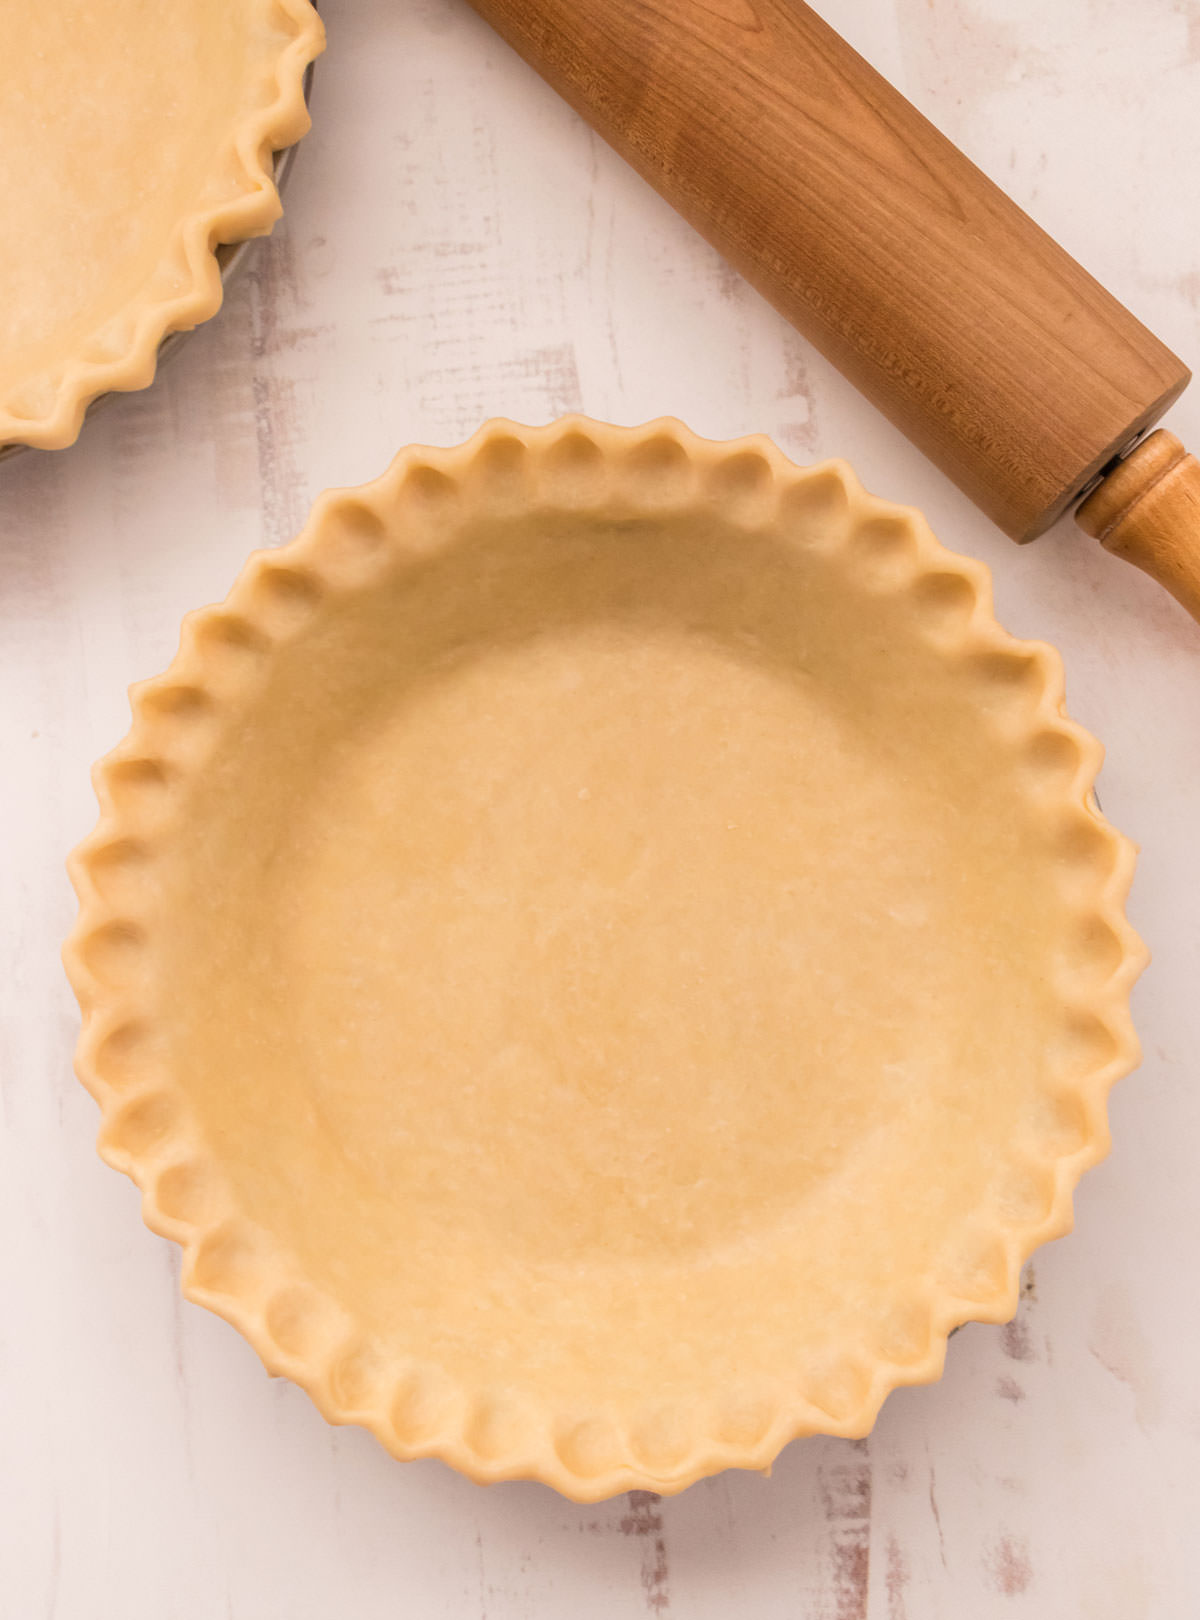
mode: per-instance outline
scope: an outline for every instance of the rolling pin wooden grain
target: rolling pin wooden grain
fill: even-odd
[[[542,75],[877,406],[1015,540],[1034,539],[1105,475],[1082,509],[1080,523],[1113,551],[1145,569],[1200,618],[1200,465],[1168,435],[1157,435],[1118,461],[1179,395],[1189,379],[1188,368],[800,0],[471,0],[475,7]]]

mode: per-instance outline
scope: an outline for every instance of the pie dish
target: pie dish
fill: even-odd
[[[224,604],[189,616],[171,669],[134,690],[132,733],[96,770],[101,821],[70,861],[81,910],[64,958],[84,1015],[77,1070],[102,1107],[101,1154],[142,1186],[147,1224],[185,1247],[184,1293],[237,1324],[270,1369],[302,1384],[331,1421],[365,1424],[398,1457],[438,1455],[479,1481],[532,1476],[581,1501],[636,1487],[671,1493],[724,1466],[763,1468],[797,1434],[864,1435],[891,1387],[936,1379],[955,1325],[1012,1316],[1023,1259],[1069,1227],[1074,1183],[1107,1149],[1106,1093],[1137,1059],[1127,1000],[1145,952],[1122,914],[1134,850],[1101,816],[1091,792],[1101,748],[1064,714],[1058,655],[996,625],[985,567],[942,549],[918,514],[866,495],[842,462],[798,469],[764,438],[708,443],[670,419],[627,430],[572,417],[545,429],[493,421],[457,450],[407,449],[377,483],[324,495],[294,543],[252,558]]]
[[[0,441],[57,449],[75,441],[88,403],[102,392],[141,388],[152,380],[158,347],[165,334],[195,326],[215,313],[222,297],[216,247],[268,232],[281,211],[270,159],[273,151],[293,144],[309,127],[302,86],[306,68],[323,47],[323,28],[309,0],[176,0],[150,7],[133,0],[110,0],[102,6],[59,0],[53,5],[10,6],[5,24],[6,69],[12,91],[0,103],[0,175],[5,203],[0,269]]]

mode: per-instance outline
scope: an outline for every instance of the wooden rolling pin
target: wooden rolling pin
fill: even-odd
[[[1091,488],[1077,517],[1086,531],[1151,574],[1200,619],[1200,464],[1162,431],[1129,449],[1180,394],[1190,377],[1186,367],[800,0],[471,0],[477,10],[652,184],[919,447],[1015,540],[1032,540]]]

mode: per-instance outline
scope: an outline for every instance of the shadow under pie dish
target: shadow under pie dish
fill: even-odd
[[[324,495],[293,544],[252,558],[225,603],[189,616],[172,668],[134,690],[132,733],[95,771],[102,817],[70,862],[82,908],[65,957],[85,1017],[77,1069],[102,1106],[101,1154],[142,1186],[147,1224],[185,1246],[184,1292],[237,1324],[269,1368],[302,1383],[330,1421],[364,1424],[398,1457],[437,1455],[478,1481],[531,1476],[583,1501],[638,1487],[669,1493],[724,1467],[764,1468],[798,1434],[865,1434],[890,1388],[936,1379],[954,1325],[1010,1317],[1027,1254],[1069,1228],[1074,1183],[1107,1149],[1106,1091],[1137,1059],[1127,1000],[1145,952],[1122,915],[1134,851],[1100,816],[1091,793],[1101,747],[1064,715],[1058,655],[995,624],[985,567],[942,549],[918,514],[865,495],[844,463],[797,469],[765,438],[711,444],[670,420],[626,430],[572,417],[546,429],[493,421],[461,448],[405,450],[377,483]]]
[[[52,4],[10,5],[5,14],[4,43],[10,90],[0,101],[0,172],[6,206],[0,232],[0,444],[60,448],[74,442],[89,403],[106,392],[142,388],[153,379],[159,345],[168,334],[193,327],[213,315],[222,301],[217,248],[266,233],[281,213],[271,154],[296,142],[310,126],[304,99],[304,73],[324,45],[322,24],[309,0],[169,0],[151,7],[134,0],[107,0],[103,6],[57,0]]]

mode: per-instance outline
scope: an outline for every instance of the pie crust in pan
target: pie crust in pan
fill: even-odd
[[[133,731],[96,769],[101,821],[70,861],[82,908],[65,957],[84,1015],[77,1070],[102,1107],[101,1154],[142,1187],[147,1224],[184,1246],[184,1292],[234,1322],[271,1370],[300,1382],[331,1421],[364,1424],[398,1457],[437,1455],[480,1482],[532,1476],[581,1501],[636,1487],[669,1493],[726,1466],[762,1469],[798,1434],[864,1435],[892,1387],[936,1379],[954,1326],[1011,1317],[1025,1257],[1069,1228],[1074,1183],[1107,1150],[1106,1093],[1138,1056],[1127,1001],[1145,951],[1123,915],[1134,850],[1101,816],[1091,792],[1101,746],[1064,714],[1059,656],[996,625],[985,567],[942,548],[918,513],[869,496],[842,462],[798,469],[764,438],[708,443],[670,419],[627,430],[572,417],[544,429],[493,421],[459,449],[406,449],[376,483],[324,495],[293,544],[253,556],[224,604],[190,615],[171,669],[133,690]]]
[[[193,327],[213,315],[222,301],[217,247],[267,233],[281,212],[271,154],[294,143],[309,127],[303,85],[306,69],[324,46],[323,27],[309,0],[111,0],[55,0],[55,4],[12,4],[5,11],[4,48],[9,91],[0,102],[0,185],[4,198],[0,270],[0,442],[61,449],[76,440],[88,403],[105,392],[143,388],[153,379],[159,345],[167,334]]]

